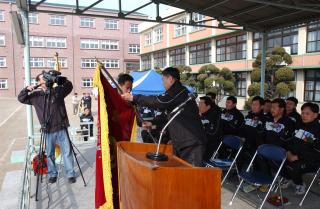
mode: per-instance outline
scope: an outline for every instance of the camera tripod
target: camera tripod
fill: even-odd
[[[42,183],[43,175],[46,162],[45,155],[45,148],[49,133],[48,129],[50,128],[50,122],[52,115],[50,112],[50,103],[52,90],[52,86],[50,86],[44,93],[44,98],[43,115],[42,115],[44,123],[42,124],[41,125],[41,133],[39,149],[38,160],[38,164],[35,172],[37,176],[36,191],[36,199],[34,200],[38,201],[39,182],[40,183]],[[66,126],[65,126],[60,130],[64,130],[66,134],[67,140],[68,140],[71,151],[72,152],[76,162],[82,178],[84,185],[85,186],[86,186],[86,182],[83,175],[80,165],[78,161],[77,154],[74,149],[75,148],[80,154],[83,159],[91,166],[90,164],[81,153],[77,147],[75,146],[71,140]],[[53,160],[53,166],[55,166],[55,162]],[[60,115],[62,113],[58,111]],[[51,148],[54,149],[56,148]]]

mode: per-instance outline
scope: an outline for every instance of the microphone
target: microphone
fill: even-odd
[[[181,104],[174,108],[170,114],[170,115],[176,112],[186,105],[190,100],[194,100],[198,97],[194,94],[192,93],[189,93],[188,96],[188,98],[183,102]]]

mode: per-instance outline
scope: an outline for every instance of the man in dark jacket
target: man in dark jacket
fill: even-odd
[[[300,127],[300,126],[302,122],[300,114],[298,113],[296,109],[298,102],[298,100],[294,97],[290,97],[286,99],[286,114],[295,124],[295,128]]]
[[[271,101],[270,99],[266,99],[264,100],[263,113],[266,118],[271,120],[273,118],[271,112],[271,104],[272,106]]]
[[[90,109],[86,107],[84,110],[84,111],[80,116],[80,123],[84,123],[84,124],[80,125],[81,130],[82,129],[86,129],[81,133],[84,135],[84,141],[86,141],[88,140],[88,136],[91,137],[93,137],[93,124],[86,124],[85,123],[89,123],[94,121],[94,119],[91,113],[91,111]]]
[[[286,116],[286,104],[284,100],[279,98],[272,100],[272,106],[271,111],[273,118],[272,120],[268,120],[266,123],[265,128],[265,143],[270,144],[272,144],[286,148],[291,138],[295,128],[294,122]]]
[[[204,161],[208,161],[211,157],[221,141],[222,136],[221,121],[221,113],[220,108],[214,108],[215,105],[213,104],[212,99],[207,96],[203,96],[205,97],[200,97],[199,106],[199,110],[201,119],[206,135],[207,139],[207,143],[205,151],[204,160]]]
[[[26,104],[33,105],[35,109],[43,131],[47,132],[45,139],[47,158],[48,156],[48,168],[49,182],[52,183],[56,182],[58,173],[55,164],[55,144],[58,143],[61,149],[64,162],[64,167],[70,184],[76,182],[72,151],[66,130],[69,125],[69,123],[65,105],[64,98],[72,91],[73,87],[71,82],[67,80],[61,85],[52,88],[48,88],[43,77],[43,72],[36,77],[36,79],[41,88],[35,89],[35,86],[29,86],[23,89],[18,95],[18,99],[21,103]]]
[[[289,145],[287,149],[287,161],[284,168],[284,175],[286,179],[283,182],[282,188],[286,188],[293,182],[295,185],[296,190],[295,194],[301,195],[306,192],[305,184],[303,184],[302,175],[309,172],[315,172],[319,168],[320,164],[320,125],[317,119],[319,111],[319,105],[312,103],[306,103],[301,107],[302,113],[302,124],[295,131],[294,136]]]
[[[191,100],[184,106],[184,110],[171,123],[168,128],[170,136],[172,140],[173,147],[177,156],[196,166],[201,166],[204,150],[204,146],[206,143],[206,139],[198,112],[196,101]],[[170,67],[163,70],[162,75],[163,83],[166,90],[164,94],[157,96],[152,96],[132,95],[128,93],[122,95],[122,98],[127,101],[132,101],[139,105],[159,109],[163,111],[171,112],[176,107],[188,99],[189,95],[188,96],[189,90],[181,84],[179,70],[175,68]]]
[[[239,132],[242,126],[244,121],[244,117],[242,113],[237,109],[236,104],[237,106],[237,101],[236,97],[232,96],[229,96],[226,101],[226,109],[222,111],[221,117],[222,121],[223,136],[224,135],[234,135],[239,136],[240,133]]]

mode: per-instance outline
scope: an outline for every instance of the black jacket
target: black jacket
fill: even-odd
[[[303,123],[296,129],[292,140],[291,141],[290,145],[288,146],[288,150],[292,152],[293,154],[298,155],[299,160],[303,160],[320,164],[320,126],[318,120],[316,120],[310,123]]]
[[[69,126],[69,122],[66,110],[64,99],[68,94],[72,91],[73,87],[72,83],[67,80],[64,84],[53,88],[49,99],[49,94],[41,89],[37,89],[31,92],[28,91],[27,88],[22,89],[18,96],[18,99],[21,103],[26,104],[33,105],[37,114],[40,123],[43,128],[45,125],[47,132],[54,132],[62,129]],[[43,106],[46,102],[46,107]]]
[[[263,140],[264,136],[264,129],[267,118],[263,113],[262,111],[259,113],[253,113],[251,110],[245,118],[244,122],[243,131],[241,131],[241,136],[243,136],[246,140],[248,146],[253,149],[258,148],[256,147],[260,145],[265,141]]]
[[[223,135],[234,135],[239,136],[240,134],[240,132],[239,132],[242,126],[244,121],[244,117],[242,113],[236,108],[235,108],[231,110],[224,109],[222,112],[221,117],[222,123]]]
[[[206,138],[204,132],[198,112],[198,108],[196,102],[192,100],[187,103],[184,107],[184,109],[181,114],[176,117],[168,127],[169,134],[173,142],[174,149],[179,150],[186,147],[204,144],[205,146]],[[139,105],[167,111],[170,112],[176,107],[187,99],[189,91],[179,82],[175,82],[164,94],[157,96],[149,96],[137,95],[133,96],[133,102]]]
[[[206,112],[201,114],[200,118],[205,131],[208,142],[209,143],[211,143],[215,141],[221,141],[222,136],[221,113],[221,109],[218,107],[214,107],[216,106],[212,107]]]
[[[295,129],[299,128],[302,124],[302,121],[301,116],[295,109],[294,111],[287,115],[295,124]]]
[[[276,123],[273,119],[267,121],[265,127],[265,143],[269,144],[273,144],[279,146],[280,146],[286,149],[289,144],[293,134],[295,128],[295,124],[294,123],[291,119],[286,116],[282,116]]]

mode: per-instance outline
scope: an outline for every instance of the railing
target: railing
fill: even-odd
[[[30,144],[31,139],[29,139],[27,144],[26,149],[25,162],[22,176],[21,191],[19,195],[19,203],[18,208],[21,209],[29,209],[30,205],[31,183],[32,167],[31,160],[32,153],[33,155],[34,147]]]

